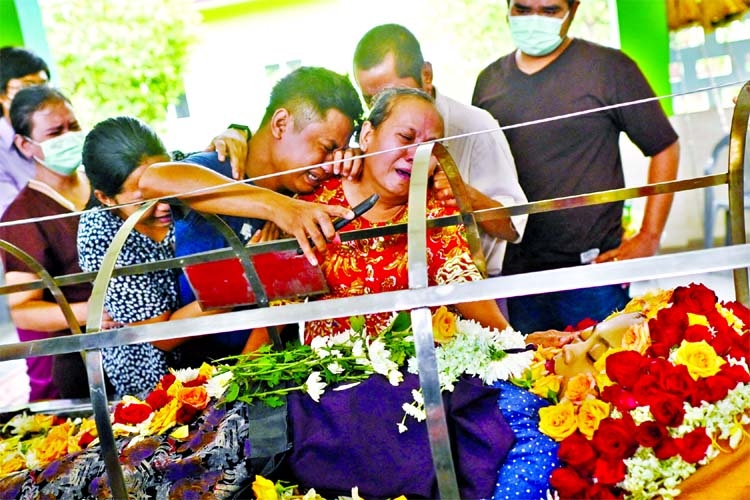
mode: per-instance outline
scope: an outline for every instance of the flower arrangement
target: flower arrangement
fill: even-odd
[[[750,310],[736,302],[719,302],[714,292],[702,285],[692,284],[669,292],[660,292],[644,296],[628,306],[628,311],[641,309],[646,319],[627,330],[619,346],[612,347],[597,360],[592,373],[579,373],[564,381],[555,372],[550,361],[561,354],[542,350],[537,353],[537,361],[523,380],[535,392],[549,397],[558,404],[540,410],[540,430],[561,443],[558,454],[563,466],[551,473],[550,484],[561,498],[673,498],[680,494],[679,484],[724,451],[731,451],[740,445],[750,423],[750,371],[747,366],[750,355]]]
[[[113,407],[111,421],[115,436],[132,437],[125,448],[130,448],[150,436],[168,435],[171,440],[186,440],[189,435],[189,424],[213,401],[253,403],[257,401],[273,406],[282,404],[282,396],[293,391],[303,391],[316,401],[330,386],[341,391],[374,375],[383,375],[394,386],[403,381],[403,371],[418,373],[409,314],[395,314],[387,328],[375,337],[366,334],[364,317],[351,318],[352,329],[339,335],[315,338],[311,345],[292,345],[280,352],[267,345],[254,354],[227,358],[215,365],[204,364],[197,369],[173,370],[163,376],[155,388],[142,398],[127,394]],[[446,308],[441,306],[433,317],[433,324],[440,383],[443,390],[451,391],[461,375],[478,376],[487,384],[520,376],[530,365],[534,355],[526,346],[522,335],[509,329],[500,332],[484,328],[476,322],[460,319]],[[39,469],[62,457],[98,443],[94,418],[63,419],[55,416],[22,414],[15,417],[2,428],[5,435],[10,428],[12,436],[0,441],[0,476],[26,469]],[[407,415],[422,421],[425,416],[420,392],[413,391],[414,403],[404,403],[404,420],[396,424],[401,432],[406,431],[405,419]]]
[[[176,440],[188,438],[188,425],[198,413],[205,408],[210,400],[219,398],[226,390],[229,375],[218,373],[215,367],[205,364],[197,369],[175,370],[163,376],[158,385],[142,400],[130,395],[125,396],[114,406],[111,418],[113,430],[116,436],[134,436],[129,445],[133,445],[145,436],[160,435],[172,431],[169,436]],[[39,469],[66,455],[78,452],[97,442],[97,431],[94,418],[66,418],[50,415],[22,413],[15,416],[3,427],[3,434],[11,436],[0,441],[0,477],[25,469]]]
[[[418,373],[414,344],[409,314],[399,312],[378,336],[369,336],[364,327],[364,317],[351,318],[351,329],[337,335],[314,338],[310,345],[292,345],[281,351],[273,351],[269,345],[261,348],[258,355],[244,355],[226,358],[218,370],[232,373],[225,399],[229,402],[238,400],[250,403],[259,400],[273,406],[281,403],[280,396],[301,389],[317,402],[328,387],[336,385],[335,390],[343,390],[373,375],[383,375],[396,387],[403,379],[402,368],[413,374]],[[479,377],[485,384],[520,376],[529,367],[534,355],[527,347],[523,336],[509,328],[501,332],[483,327],[475,321],[460,319],[443,305],[433,316],[433,328],[440,385],[443,391],[452,391],[459,378],[464,375]],[[407,415],[421,421],[425,419],[423,400],[419,391],[413,391],[414,403],[404,403],[405,418],[397,424],[400,432],[406,432],[405,419]]]

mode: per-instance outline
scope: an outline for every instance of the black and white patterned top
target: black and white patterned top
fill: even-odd
[[[105,297],[104,307],[114,321],[128,323],[146,320],[178,308],[177,269],[158,271],[111,278]],[[103,366],[118,395],[135,394],[153,388],[167,371],[167,358],[166,353],[148,343],[106,348],[102,350]],[[92,210],[81,215],[77,241],[80,266],[84,272],[98,271],[107,250],[124,221],[110,210]],[[171,227],[168,236],[160,243],[134,230],[130,233],[117,259],[116,267],[159,261],[174,257],[174,233]]]

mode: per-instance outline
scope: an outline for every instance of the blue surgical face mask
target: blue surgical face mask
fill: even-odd
[[[543,56],[549,54],[562,44],[563,39],[560,35],[561,29],[570,12],[569,10],[563,18],[535,15],[508,16],[511,35],[516,47],[524,53],[533,56]]]
[[[85,133],[82,131],[72,131],[45,141],[38,143],[44,154],[44,160],[35,157],[35,160],[50,170],[65,176],[70,176],[74,174],[82,162],[82,151],[85,138]]]

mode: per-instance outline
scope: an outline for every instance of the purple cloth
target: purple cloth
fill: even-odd
[[[54,356],[44,356],[30,357],[26,358],[27,372],[29,377],[30,387],[29,401],[59,398],[60,394],[53,381],[52,371]],[[30,341],[50,338],[52,335],[47,332],[41,332],[17,328],[18,334],[20,341]]]
[[[397,426],[404,416],[402,404],[413,402],[411,390],[418,387],[418,376],[407,374],[400,386],[394,387],[382,376],[374,376],[353,388],[342,391],[327,391],[316,404],[306,393],[292,393],[287,399],[293,447],[288,458],[288,463],[294,482],[305,488],[313,487],[323,495],[350,495],[352,486],[358,486],[360,495],[366,498],[391,498],[401,495],[411,498],[437,498],[438,492],[425,423],[406,417],[407,432],[399,434]],[[495,488],[497,473],[514,441],[513,433],[497,406],[498,389],[483,385],[477,378],[464,378],[457,383],[454,391],[443,396],[461,498],[490,498]]]

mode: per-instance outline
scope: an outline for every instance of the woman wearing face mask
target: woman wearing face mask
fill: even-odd
[[[78,216],[65,216],[84,209],[90,195],[89,181],[79,168],[84,137],[69,100],[56,89],[46,86],[25,88],[16,94],[11,106],[10,115],[15,134],[15,144],[21,154],[35,162],[36,174],[14,199],[2,216],[2,222],[30,220],[19,224],[0,226],[0,238],[17,246],[29,254],[53,276],[58,276],[80,272],[76,247]],[[81,356],[77,352],[63,355],[26,358],[30,383],[30,401],[53,398],[79,398],[88,396],[88,384]],[[42,339],[71,333],[62,311],[49,291],[40,289],[15,293],[8,296],[12,317],[22,341]],[[90,282],[61,287],[74,315],[81,325],[86,325],[87,303],[91,290]],[[38,280],[38,276],[11,254],[3,252],[7,284]],[[50,216],[60,216],[47,220],[36,220]]]

